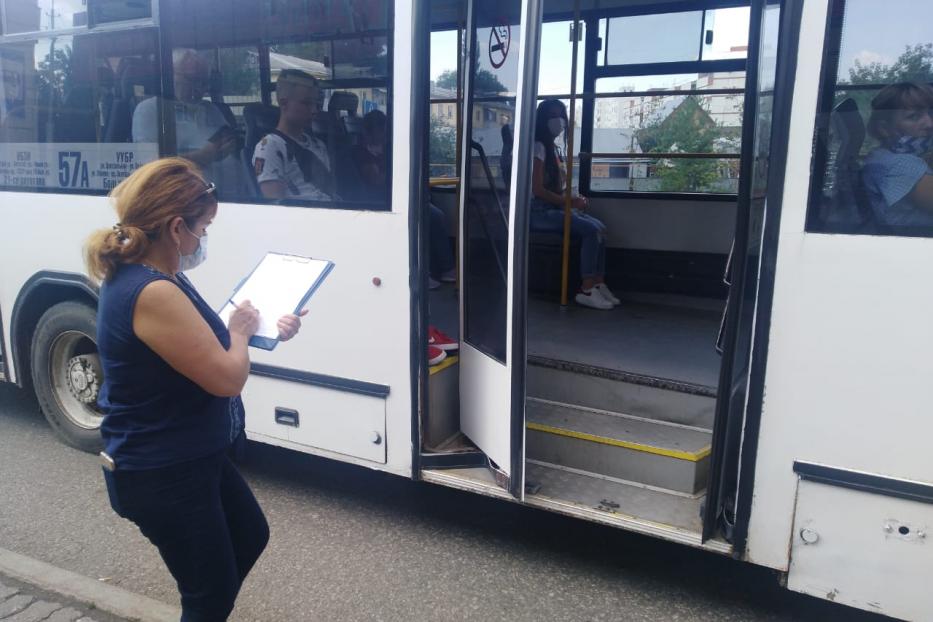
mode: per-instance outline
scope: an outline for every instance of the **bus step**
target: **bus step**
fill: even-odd
[[[662,524],[688,532],[699,533],[702,528],[700,509],[703,496],[679,494],[656,490],[606,477],[541,462],[529,461],[526,467],[526,479],[533,479],[540,488],[536,493],[528,493],[526,500],[531,505],[554,509],[550,502],[559,502],[564,508],[568,504],[584,509],[624,517],[633,517],[656,524]]]
[[[697,428],[533,398],[526,400],[526,452],[528,459],[593,473],[621,480],[688,494],[696,494],[705,487],[708,477],[711,433]]]
[[[716,388],[711,387],[555,359],[540,357],[529,357],[527,371],[527,396],[613,412],[622,412],[644,418],[687,425],[712,430],[715,413]]]

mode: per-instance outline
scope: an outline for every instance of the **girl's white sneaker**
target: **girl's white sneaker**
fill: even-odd
[[[575,300],[578,304],[592,308],[602,310],[610,310],[613,308],[613,304],[603,297],[595,287],[588,290],[582,290],[575,295]]]
[[[621,302],[611,291],[605,283],[600,283],[596,285],[592,288],[599,292],[600,295],[614,306],[618,306]]]

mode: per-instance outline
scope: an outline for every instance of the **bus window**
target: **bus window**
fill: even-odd
[[[538,89],[537,93],[539,100],[547,97],[566,96],[571,93],[572,54],[573,44],[570,31],[572,22],[568,21],[543,23],[541,31],[542,49],[547,51],[547,63],[540,63],[538,77]],[[581,22],[578,36],[579,40],[577,54],[577,80],[576,91],[579,95],[583,90],[583,85],[585,54],[585,22]]]
[[[5,2],[4,34],[54,31],[84,26],[88,24],[87,3],[81,0],[35,0],[31,2]]]
[[[807,224],[807,231],[884,235],[933,236],[933,96],[933,5],[902,0],[879,3],[867,0],[832,1],[824,54],[829,63],[824,67],[817,116],[812,183]]]
[[[151,30],[42,38],[0,45],[0,64],[3,78],[0,105],[0,186],[28,190],[62,189],[95,193],[108,191],[142,164],[158,156],[157,119],[153,117],[148,128],[151,141],[130,143],[130,125],[135,107],[142,101],[158,93],[159,83],[156,59],[156,36]]]
[[[704,11],[691,11],[687,12],[652,15],[628,16],[609,19],[608,26],[606,52],[606,60],[609,65],[695,61],[699,60],[699,41]],[[665,37],[659,37],[658,32],[665,32]]]
[[[218,186],[219,196],[226,201],[269,202],[340,208],[387,209],[389,193],[388,154],[390,57],[386,0],[356,2],[352,11],[336,11],[318,15],[319,7],[302,2],[201,2],[191,7],[180,0],[171,0],[164,5],[163,22],[171,25],[173,36],[172,66],[162,70],[173,74],[174,96],[166,111],[173,110],[174,124],[166,122],[166,142],[180,155],[195,160]]]
[[[736,194],[738,187],[738,174],[745,79],[744,72],[606,78],[595,81],[597,95],[592,134],[593,152],[614,155],[593,157],[589,189],[598,192],[656,192]]]
[[[430,107],[429,174],[432,177],[454,177],[458,174],[456,170],[458,86],[459,76],[458,42],[460,35],[457,30],[431,32],[431,48],[430,71],[431,80]]]
[[[583,151],[592,153],[580,179],[586,193],[633,193],[676,196],[706,194],[728,199],[738,192],[738,181],[750,12],[749,6],[647,15],[633,15],[600,19],[599,31],[606,41],[596,60],[600,68],[595,84],[592,123],[583,128]],[[671,36],[658,38],[656,32],[665,32]]]
[[[90,23],[94,25],[146,18],[151,17],[151,5],[149,1],[143,0],[87,0],[90,15]]]

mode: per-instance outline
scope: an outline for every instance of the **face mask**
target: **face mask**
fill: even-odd
[[[191,270],[203,263],[207,257],[207,249],[208,237],[206,233],[200,237],[195,236],[199,241],[198,246],[192,254],[186,255],[182,255],[179,249],[179,271],[184,272]],[[185,227],[192,236],[194,235],[185,222]]]
[[[383,155],[384,151],[384,147],[380,144],[376,145],[367,145],[367,149],[371,154],[375,156],[379,156]]]
[[[552,135],[552,136],[556,137],[560,135],[564,130],[565,126],[564,122],[562,118],[552,118],[548,120],[548,128]]]

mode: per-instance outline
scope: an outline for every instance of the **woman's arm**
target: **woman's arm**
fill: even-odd
[[[558,207],[563,207],[565,203],[565,199],[564,195],[553,192],[544,187],[543,177],[544,175],[544,162],[537,158],[533,158],[533,165],[532,188],[534,196]],[[583,210],[586,209],[587,203],[586,199],[582,197],[577,196],[572,198],[572,207]]]
[[[138,297],[133,317],[134,333],[173,368],[211,394],[223,397],[233,397],[240,393],[248,377],[249,369],[248,340],[258,327],[258,312],[246,304],[236,311],[230,322],[231,347],[225,351],[210,327],[184,293],[174,283],[161,279],[145,286]]]
[[[564,198],[561,194],[555,193],[544,187],[544,162],[536,157],[533,160],[532,188],[534,196],[549,203],[559,207],[564,205]]]

